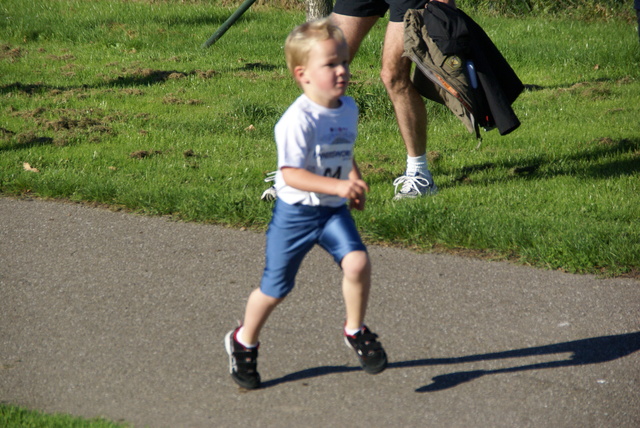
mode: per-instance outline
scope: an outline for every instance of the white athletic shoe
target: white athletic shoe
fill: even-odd
[[[262,193],[261,198],[261,200],[265,201],[270,202],[275,200],[277,196],[276,189],[274,185],[272,185]],[[275,179],[276,171],[275,171],[268,173],[266,178],[263,180],[266,182],[273,182]]]
[[[437,193],[437,187],[433,181],[431,174],[428,170],[426,173],[414,173],[406,174],[395,179],[393,183],[395,187],[395,193],[394,200],[399,200],[407,198],[411,198],[411,199],[427,195],[433,195]],[[399,185],[403,186],[398,190]]]

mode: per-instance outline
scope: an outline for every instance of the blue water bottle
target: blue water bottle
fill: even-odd
[[[477,89],[478,87],[478,81],[475,66],[472,60],[468,60],[466,64],[467,71],[470,83],[472,87],[472,88]]]

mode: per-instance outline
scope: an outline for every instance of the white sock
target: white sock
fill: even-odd
[[[427,162],[426,153],[424,155],[416,157],[407,156],[407,163],[406,174],[409,175],[417,173],[424,173],[428,170],[427,166]]]
[[[353,336],[362,330],[362,325],[360,328],[356,329],[349,329],[345,327],[344,330],[345,334],[349,336]]]
[[[237,341],[246,348],[250,348],[249,349],[257,347],[258,344],[257,343],[253,344],[249,344],[245,343],[242,339],[242,332],[244,328],[245,327],[241,327],[238,331],[236,335],[236,341]]]

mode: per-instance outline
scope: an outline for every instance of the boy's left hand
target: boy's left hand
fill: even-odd
[[[349,200],[349,208],[352,209],[360,210],[364,210],[366,198],[366,196],[363,192],[363,194],[357,198],[353,198]]]
[[[353,179],[344,181],[340,184],[343,190],[338,194],[349,199],[349,205],[350,209],[363,210],[365,205],[366,197],[366,192],[370,190],[366,182],[361,179]]]

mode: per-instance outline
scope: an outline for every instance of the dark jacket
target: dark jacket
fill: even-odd
[[[497,127],[501,135],[505,135],[516,129],[520,123],[511,106],[524,88],[522,83],[505,59],[481,27],[461,10],[456,9],[439,2],[430,2],[425,9],[409,10],[405,16],[405,55],[417,64],[413,77],[413,83],[423,96],[446,105],[454,112],[470,131],[474,130],[479,138],[478,126],[488,129]],[[467,66],[471,60],[477,77],[477,86],[473,87]]]

